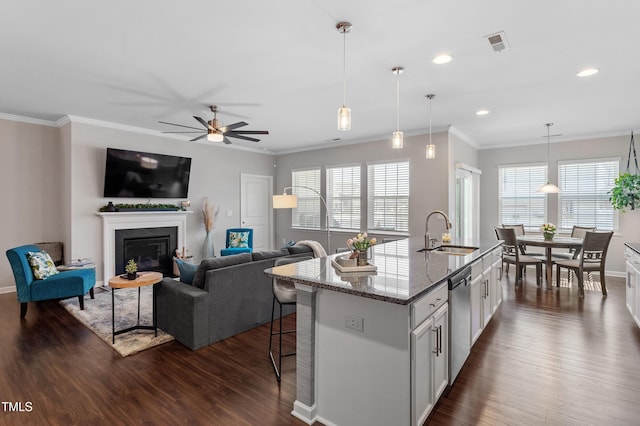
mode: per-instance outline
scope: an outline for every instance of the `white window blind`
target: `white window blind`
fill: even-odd
[[[368,164],[368,210],[367,214],[368,230],[408,232],[409,212],[409,162],[400,162],[396,163]]]
[[[547,182],[547,165],[519,165],[515,166],[499,166],[499,225],[505,224],[524,224],[526,230],[539,231],[540,226],[546,221],[546,194],[537,191]]]
[[[298,195],[297,208],[292,209],[292,227],[307,228],[315,228],[320,229],[320,215],[321,201],[319,196],[320,188],[320,169],[296,170],[292,170],[292,194]],[[311,188],[319,193],[316,193],[304,187]]]
[[[596,159],[586,161],[568,161],[559,163],[559,184],[561,191],[559,195],[559,221],[560,229],[564,231],[570,231],[574,225],[583,226],[594,226],[599,230],[618,230],[618,212],[613,209],[609,201],[609,192],[614,185],[614,181],[619,176],[619,159]]]
[[[360,230],[361,212],[361,191],[360,166],[350,166],[346,167],[327,168],[327,194],[326,199],[330,214],[331,228]]]

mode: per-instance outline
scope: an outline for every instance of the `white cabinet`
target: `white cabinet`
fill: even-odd
[[[501,254],[496,257],[494,254],[493,259],[493,263],[491,267],[491,292],[492,304],[493,312],[495,312],[500,304],[502,303],[503,293],[501,277],[502,277],[502,270],[503,266]]]
[[[502,265],[501,248],[487,254],[477,261],[472,266],[472,278],[470,286],[471,322],[471,345],[473,345],[484,329],[490,320],[493,314],[502,301],[502,292],[501,277]]]
[[[483,326],[483,308],[482,310],[483,300],[482,296],[484,287],[483,282],[483,276],[482,273],[472,278],[470,285],[470,299],[471,321],[471,345],[473,345],[482,332]]]
[[[491,295],[493,292],[492,278],[491,269],[490,264],[484,271],[482,277],[482,319],[483,317],[482,325],[482,329],[487,325],[493,314],[493,310],[492,299]],[[486,260],[490,261],[490,257]],[[485,262],[488,264],[489,262]]]
[[[411,412],[411,425],[422,425],[435,404],[444,391],[449,381],[448,356],[448,316],[447,289],[446,284],[443,288],[444,291],[417,302],[417,306],[414,310],[414,319],[416,312],[420,312],[420,303],[432,308],[429,316],[418,324],[411,332]]]
[[[640,326],[640,254],[629,248],[626,248],[625,256],[626,260],[626,305],[635,322]]]

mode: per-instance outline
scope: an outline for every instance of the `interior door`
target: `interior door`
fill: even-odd
[[[479,187],[480,171],[469,166],[460,165],[456,165],[456,190],[455,199],[456,203],[455,210],[455,224],[454,229],[456,238],[461,240],[470,239],[479,240]]]
[[[254,251],[267,250],[272,248],[272,230],[273,228],[271,211],[272,185],[272,177],[246,174],[241,174],[241,196],[240,215],[241,227],[253,228],[253,245]]]

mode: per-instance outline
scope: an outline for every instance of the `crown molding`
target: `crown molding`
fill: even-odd
[[[9,121],[20,122],[45,126],[50,127],[60,127],[53,121],[47,120],[15,115],[12,114],[0,113],[0,119]]]
[[[478,150],[481,149],[479,145],[472,139],[467,135],[459,130],[453,125],[450,125],[448,129],[449,133],[453,134],[454,135],[472,147]]]

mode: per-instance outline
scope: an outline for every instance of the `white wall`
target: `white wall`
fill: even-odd
[[[495,238],[493,227],[498,225],[498,166],[511,164],[543,162],[547,162],[547,150],[544,144],[505,148],[499,148],[480,151],[480,167],[483,172],[481,180],[481,238]],[[629,135],[619,137],[603,138],[554,143],[550,147],[549,180],[557,184],[558,161],[578,159],[621,157],[620,171],[623,172],[626,166],[626,158],[629,142]],[[625,269],[624,252],[624,242],[640,242],[640,212],[629,212],[620,215],[620,228],[614,235],[609,250],[606,268],[608,272],[623,273]],[[548,200],[548,221],[558,224],[558,206],[556,194],[550,194]]]
[[[59,128],[0,119],[0,148],[2,152],[0,159],[0,170],[2,209],[0,209],[0,245],[3,253],[11,247],[45,241],[61,241],[64,237],[64,226],[62,197],[66,186],[60,168],[63,151],[61,145]],[[16,290],[13,275],[5,255],[4,260],[0,262],[0,292]]]

